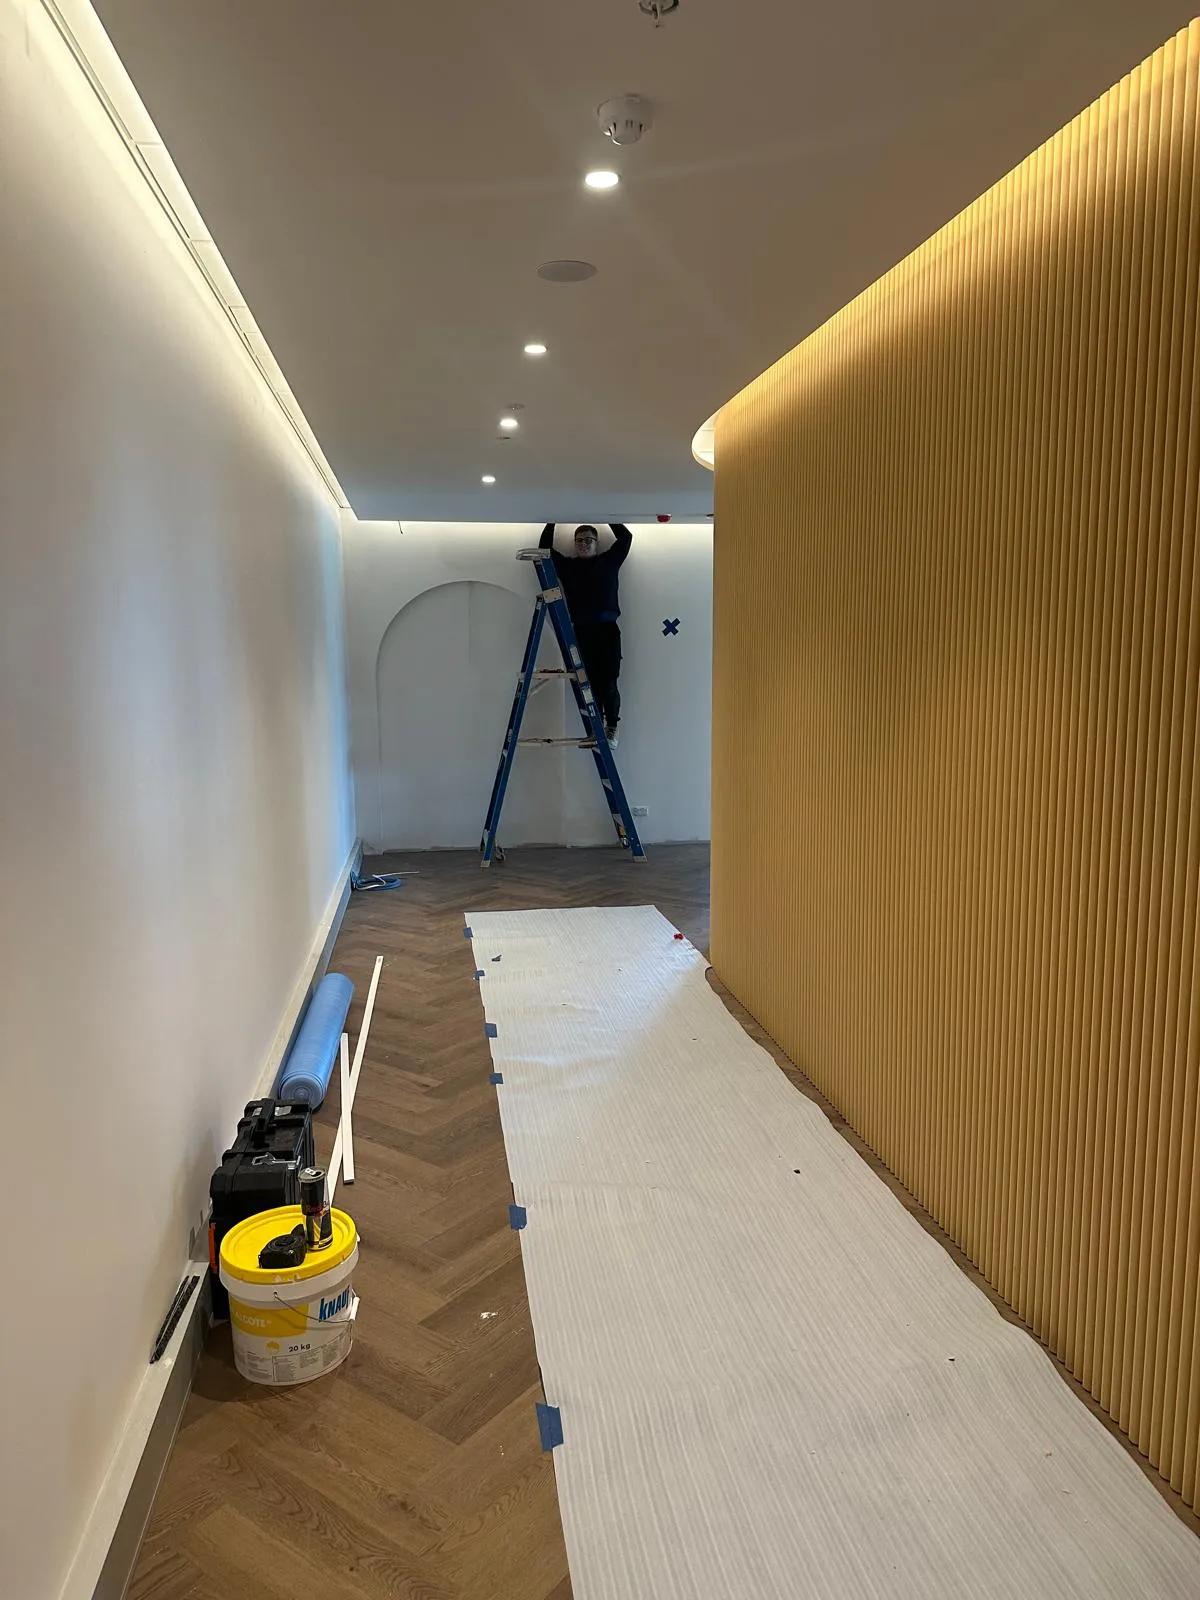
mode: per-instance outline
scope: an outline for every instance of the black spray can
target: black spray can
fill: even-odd
[[[303,1168],[300,1174],[300,1200],[304,1221],[306,1241],[309,1250],[323,1250],[332,1243],[332,1220],[330,1207],[326,1199],[326,1174],[324,1169],[313,1167]]]

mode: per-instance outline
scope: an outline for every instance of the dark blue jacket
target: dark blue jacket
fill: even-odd
[[[610,524],[615,537],[614,545],[592,557],[580,558],[565,555],[553,549],[554,523],[547,523],[541,537],[540,548],[551,549],[555,567],[573,621],[576,625],[617,620],[620,613],[618,598],[619,569],[631,547],[632,535],[624,524]]]

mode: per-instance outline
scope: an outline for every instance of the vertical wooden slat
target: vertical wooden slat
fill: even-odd
[[[712,951],[717,971],[1193,1506],[1200,1467],[1200,1170],[1195,1159],[1200,1103],[1200,555],[1200,22],[1165,45],[950,224],[729,403],[717,419]]]

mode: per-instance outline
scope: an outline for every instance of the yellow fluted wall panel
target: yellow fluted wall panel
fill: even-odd
[[[1198,770],[1200,415],[1200,22],[1167,44],[955,220],[731,401],[717,417],[712,960],[724,980],[1193,1506],[1200,1444],[1200,1170],[1196,1158],[1200,1069],[1200,774]]]

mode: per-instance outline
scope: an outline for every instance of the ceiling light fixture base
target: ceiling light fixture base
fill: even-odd
[[[680,0],[639,0],[639,10],[644,14],[652,18],[656,28],[661,26],[664,18],[679,8]]]

